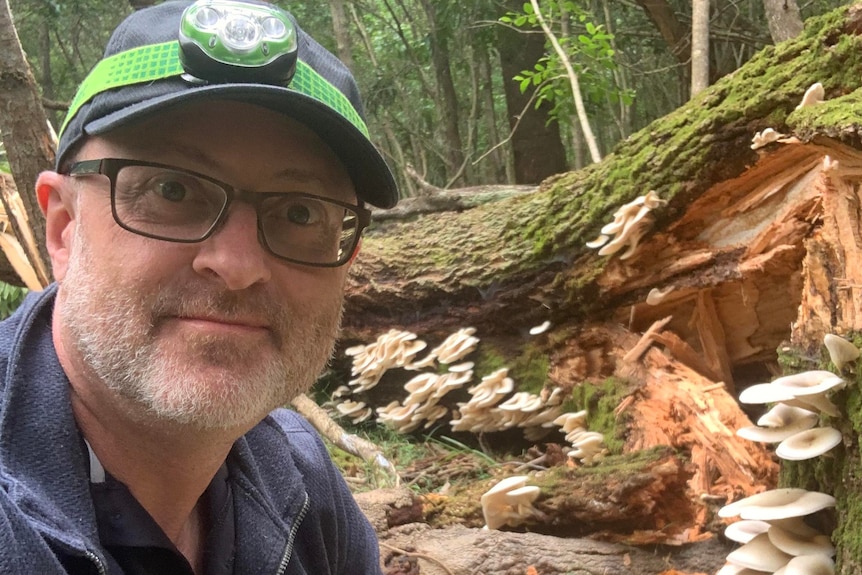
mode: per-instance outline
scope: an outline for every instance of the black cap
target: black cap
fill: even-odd
[[[330,147],[345,165],[360,199],[381,208],[392,208],[398,201],[397,185],[385,161],[369,138],[356,82],[347,67],[295,24],[297,57],[296,70],[287,86],[247,80],[227,81],[221,77],[216,81],[203,82],[186,74],[180,61],[178,36],[183,13],[193,2],[181,0],[168,2],[134,12],[117,27],[109,41],[103,58],[81,85],[71,105],[60,134],[56,163],[59,169],[70,149],[89,135],[99,135],[140,120],[171,107],[207,100],[235,100],[262,106],[290,117],[308,126]],[[248,2],[256,6],[270,6],[259,2]],[[219,0],[198,0],[218,4]]]

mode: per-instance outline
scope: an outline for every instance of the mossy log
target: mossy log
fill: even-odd
[[[862,88],[862,3],[808,22],[801,37],[766,49],[680,109],[623,141],[602,163],[548,180],[534,193],[461,211],[420,216],[409,222],[383,222],[370,232],[351,276],[344,333],[344,343],[368,342],[390,327],[411,330],[432,341],[469,324],[481,339],[476,366],[505,363],[520,366],[515,379],[526,390],[560,385],[591,405],[591,418],[614,421],[625,452],[664,443],[679,448],[695,470],[688,484],[689,496],[732,498],[772,484],[776,462],[768,449],[743,446],[732,430],[749,423],[734,399],[742,388],[771,379],[785,368],[802,369],[820,360],[823,334],[852,335],[862,332]],[[786,467],[783,482],[833,492],[839,499],[836,537],[839,573],[858,573],[862,567],[862,536],[855,525],[862,514],[859,434],[862,430],[862,395],[853,387],[846,392],[845,448],[815,465]],[[668,203],[654,211],[657,223],[632,258],[603,257],[586,247],[619,207],[652,190]],[[604,386],[611,375],[622,381],[613,405],[602,406],[586,388]],[[797,109],[805,92],[815,81],[824,85],[825,102]],[[752,136],[769,127],[786,137],[753,151]],[[529,337],[528,329],[547,320],[553,327],[540,337]],[[652,287],[667,293],[656,306],[645,302]],[[711,520],[709,508],[694,522],[703,527]]]

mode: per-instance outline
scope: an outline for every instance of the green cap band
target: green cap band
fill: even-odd
[[[183,74],[184,70],[179,59],[179,44],[176,40],[164,43],[143,46],[119,53],[101,60],[84,80],[70,105],[69,110],[60,131],[61,136],[69,122],[84,104],[100,93],[113,89],[131,85],[159,80]],[[367,137],[369,136],[366,124],[344,94],[303,61],[298,60],[296,71],[289,88],[319,101],[339,113]]]

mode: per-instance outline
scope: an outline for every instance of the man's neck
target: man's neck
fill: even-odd
[[[73,387],[71,391],[72,409],[82,433],[105,470],[125,485],[192,565],[199,572],[202,548],[207,529],[207,510],[203,495],[227,455],[239,432],[190,430],[174,425],[142,425],[116,404],[116,399],[106,388],[92,393]],[[111,396],[115,401],[106,401]]]

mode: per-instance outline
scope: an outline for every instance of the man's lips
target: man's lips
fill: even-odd
[[[169,318],[178,321],[187,326],[204,330],[213,330],[237,332],[262,333],[270,331],[271,327],[267,321],[261,319],[248,317],[244,318],[210,316],[182,315]]]

